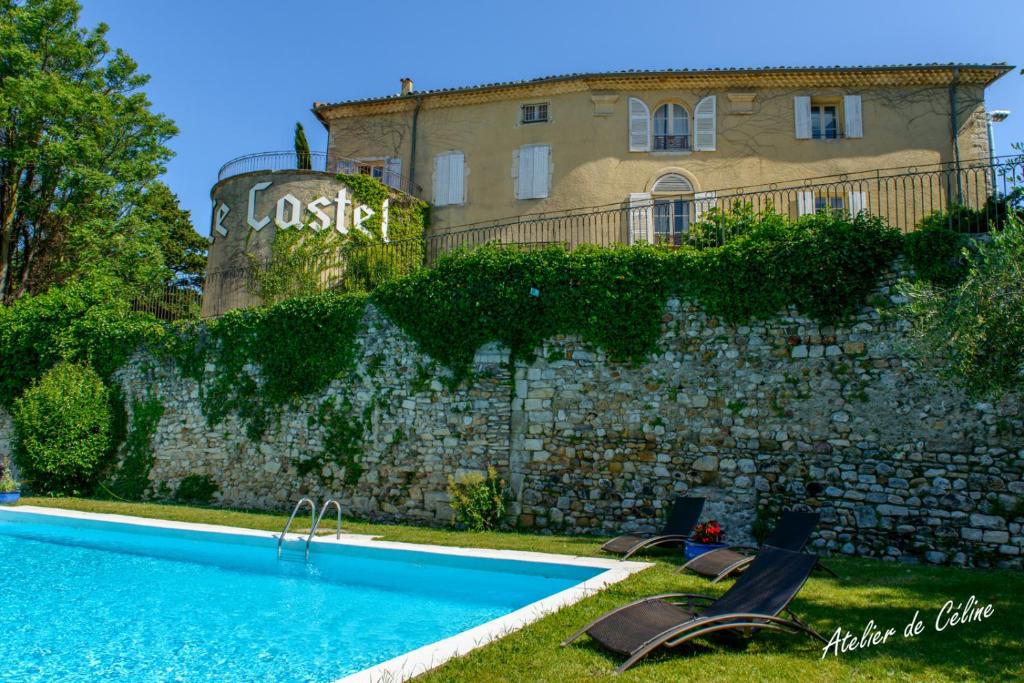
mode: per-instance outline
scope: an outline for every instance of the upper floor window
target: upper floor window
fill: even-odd
[[[548,103],[533,103],[531,104],[525,104],[521,105],[521,123],[536,123],[548,121]]]
[[[857,95],[823,97],[799,96],[794,97],[795,135],[798,139],[832,140],[840,138],[863,138],[863,127],[861,109],[861,97]]]
[[[450,151],[436,156],[434,160],[433,190],[434,206],[457,205],[465,203],[465,163],[464,154],[459,151]]]
[[[812,139],[835,139],[839,137],[839,125],[836,105],[818,105],[812,104],[811,111]]]
[[[639,98],[630,97],[628,103],[628,130],[629,152],[671,151],[712,151],[716,150],[717,121],[716,96],[710,95],[699,100],[693,109],[693,133],[692,138],[688,112],[682,105],[670,103],[659,106],[652,117],[646,103]]]
[[[550,158],[550,146],[545,144],[523,145],[515,154],[513,170],[515,176],[515,198],[520,199],[530,199],[545,198],[549,196],[551,167]]]
[[[359,174],[367,175],[379,180],[383,179],[385,175],[385,163],[383,159],[379,161],[368,161],[358,163],[356,169]]]
[[[401,157],[390,157],[378,159],[361,159],[357,160],[347,159],[339,161],[336,165],[336,170],[341,173],[348,174],[360,174],[370,176],[391,187],[402,189],[402,178],[401,174],[402,164]]]
[[[690,135],[689,118],[685,109],[680,104],[664,104],[656,109],[653,120],[654,128],[652,141],[654,151],[677,151],[690,149]]]

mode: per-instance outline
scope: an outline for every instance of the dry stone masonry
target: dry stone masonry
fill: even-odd
[[[150,475],[154,490],[172,490],[189,474],[209,474],[218,484],[217,504],[283,510],[302,495],[341,496],[347,515],[440,525],[451,521],[446,491],[448,478],[494,466],[509,486],[508,524],[530,529],[573,534],[655,529],[666,501],[679,492],[707,496],[706,514],[720,520],[734,541],[749,541],[751,525],[782,507],[801,506],[821,511],[822,523],[812,542],[818,551],[913,561],[1022,567],[1024,549],[1024,430],[1017,396],[992,403],[971,401],[929,369],[909,359],[903,346],[906,323],[867,307],[846,326],[826,327],[794,314],[740,326],[729,325],[685,301],[671,300],[666,307],[658,353],[639,367],[619,363],[569,337],[548,340],[533,363],[509,367],[507,352],[490,346],[477,352],[473,378],[452,391],[441,381],[443,372],[399,329],[371,306],[359,342],[360,363],[354,377],[334,381],[326,392],[290,410],[258,443],[246,439],[244,427],[233,418],[211,429],[200,411],[198,386],[171,366],[139,353],[117,376],[130,400],[156,393],[166,408],[153,439],[155,462]],[[300,478],[295,464],[322,449],[323,430],[311,417],[325,397],[345,395],[351,401],[353,415],[367,416],[361,458],[364,471],[357,485],[326,487],[320,480],[337,473],[333,464]],[[11,424],[0,415],[0,452],[7,450]],[[896,299],[883,287],[875,301]]]

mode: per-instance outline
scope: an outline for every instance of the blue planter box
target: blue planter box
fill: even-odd
[[[727,547],[727,543],[702,543],[686,540],[684,547],[684,553],[686,560],[690,560],[704,553],[717,549]]]
[[[12,504],[17,502],[20,498],[20,492],[0,492],[0,504]]]

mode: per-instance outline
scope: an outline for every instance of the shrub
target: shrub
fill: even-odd
[[[486,477],[478,473],[469,473],[457,480],[449,475],[448,491],[451,506],[455,516],[455,522],[475,531],[491,530],[499,526],[504,517],[505,511],[504,491],[505,483],[498,477],[494,467],[488,467],[488,473]]]
[[[910,299],[904,312],[913,322],[911,331],[919,353],[940,359],[942,371],[963,384],[971,394],[979,396],[996,396],[1005,391],[1021,391],[1024,387],[1024,288],[1020,287],[1024,260],[1024,222],[1010,217],[1003,229],[993,232],[991,244],[978,243],[976,247],[977,253],[970,259],[962,282],[951,288],[937,288],[927,282],[906,283],[904,290]]]
[[[96,372],[86,365],[62,362],[47,372],[14,402],[12,414],[15,429],[13,451],[22,476],[33,490],[38,492],[77,495],[91,492],[98,474],[111,450],[112,410],[109,392]]]
[[[943,287],[948,287],[957,284],[967,272],[968,262],[965,256],[965,249],[969,243],[968,237],[964,234],[940,224],[930,224],[904,237],[904,253],[909,264],[914,270],[917,277]]]
[[[20,490],[20,484],[14,479],[9,458],[4,458],[0,460],[0,493],[5,493],[16,492]]]
[[[175,498],[178,502],[197,504],[208,504],[213,501],[214,496],[219,489],[217,484],[210,475],[203,475],[193,474],[185,477],[180,483],[175,494]]]

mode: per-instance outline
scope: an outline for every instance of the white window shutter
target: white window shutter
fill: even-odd
[[[356,167],[354,162],[349,160],[343,160],[336,163],[336,171],[342,174],[351,175],[356,173]]]
[[[866,193],[862,191],[851,191],[848,195],[848,211],[851,216],[855,216],[866,209]]]
[[[401,177],[402,161],[400,157],[391,157],[386,159],[385,164],[384,184],[395,189],[401,189]]]
[[[653,243],[654,222],[653,217],[653,201],[650,193],[631,193],[629,197],[628,210],[628,225],[629,233],[628,238],[629,244],[648,244]]]
[[[704,213],[705,213],[716,206],[716,192],[699,192],[694,194],[694,222],[700,222]]]
[[[433,185],[434,195],[434,205],[441,206],[448,204],[448,199],[450,192],[450,170],[449,155],[442,154],[435,157]]]
[[[861,96],[857,95],[848,95],[844,97],[845,133],[846,138],[863,138],[863,130]]]
[[[465,165],[464,154],[460,152],[453,152],[448,155],[449,161],[449,169],[448,174],[449,180],[448,197],[448,204],[464,204],[465,174]]]
[[[815,213],[815,199],[814,192],[810,191],[801,191],[797,193],[798,216],[810,215]]]
[[[534,159],[533,170],[533,186],[531,198],[546,198],[549,194],[550,166],[550,147],[547,145],[538,145],[533,148]]]
[[[694,145],[694,151],[714,151],[716,147],[716,96],[709,96],[702,99],[694,108],[694,132],[695,136]]]
[[[516,199],[525,199],[529,198],[532,191],[533,183],[533,155],[531,147],[523,147],[518,152],[516,195]]]
[[[649,151],[651,146],[650,135],[651,121],[648,107],[642,100],[635,98],[629,98],[629,151],[634,152]]]
[[[811,102],[809,96],[794,96],[795,125],[795,137],[798,139],[810,139],[812,135],[811,116]]]

